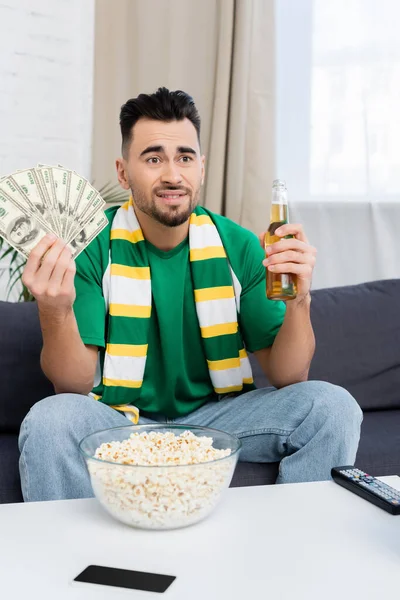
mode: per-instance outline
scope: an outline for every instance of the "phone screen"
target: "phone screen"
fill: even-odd
[[[107,567],[95,565],[90,565],[73,580],[75,581],[139,590],[160,593],[164,593],[175,579],[177,577],[166,575],[158,574]]]

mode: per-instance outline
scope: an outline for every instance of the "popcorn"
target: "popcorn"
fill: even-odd
[[[236,455],[231,456],[231,449],[215,449],[212,437],[198,436],[187,430],[178,436],[171,432],[152,432],[132,433],[127,440],[102,444],[96,451],[94,457],[98,459],[115,463],[114,465],[88,460],[88,467],[94,492],[105,507],[114,517],[130,525],[143,528],[164,529],[186,526],[200,520],[210,513],[218,501],[223,490],[229,486],[236,463]]]
[[[104,443],[95,451],[95,458],[123,464],[138,465],[177,465],[196,464],[211,461],[231,455],[231,449],[220,450],[212,447],[213,439],[205,436],[199,437],[195,435],[190,431],[186,431],[178,436],[171,432],[154,432],[132,433],[128,439],[121,442]]]

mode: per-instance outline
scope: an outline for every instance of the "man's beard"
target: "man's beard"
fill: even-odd
[[[147,215],[166,227],[176,227],[181,225],[186,222],[199,202],[200,194],[200,185],[194,193],[188,188],[181,186],[166,186],[158,188],[154,190],[150,202],[145,194],[132,184],[130,184],[132,194],[135,206]],[[157,194],[168,191],[184,192],[190,201],[185,209],[182,205],[165,205],[161,209],[157,204]],[[163,201],[159,199],[160,203]]]

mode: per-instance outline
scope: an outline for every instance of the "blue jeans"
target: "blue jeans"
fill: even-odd
[[[280,461],[277,483],[304,482],[330,479],[330,469],[334,466],[354,464],[360,433],[362,411],[352,396],[342,388],[325,382],[307,381],[278,389],[272,388],[259,389],[236,397],[208,403],[185,417],[172,420],[157,416],[159,422],[208,426],[235,434],[241,439],[243,445],[240,459],[244,461],[269,463]],[[82,498],[93,496],[85,464],[78,451],[78,443],[83,437],[98,430],[131,424],[123,414],[89,397],[75,394],[62,394],[44,399],[33,406],[23,422],[19,436],[21,485],[25,501],[31,501]],[[141,416],[139,423],[153,423],[151,419]]]

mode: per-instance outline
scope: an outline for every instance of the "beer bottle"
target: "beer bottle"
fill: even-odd
[[[265,249],[272,244],[281,240],[279,236],[275,235],[275,231],[282,225],[288,223],[288,214],[287,191],[285,182],[278,179],[273,181],[272,190],[271,212],[270,223],[268,230],[265,236]],[[296,284],[297,282],[296,275],[291,274],[273,273],[267,269],[266,278],[266,289],[267,297],[272,300],[282,300],[286,301],[296,298],[297,293]],[[285,236],[289,238],[293,236]]]

